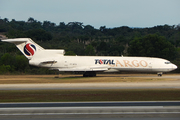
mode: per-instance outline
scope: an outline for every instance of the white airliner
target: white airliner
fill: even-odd
[[[17,47],[29,60],[29,64],[34,66],[50,68],[52,70],[66,71],[70,71],[79,72],[79,71],[83,72],[83,76],[85,77],[90,76],[96,76],[96,72],[100,71],[109,72],[127,71],[144,72],[156,72],[161,77],[163,72],[168,72],[177,69],[177,66],[173,64],[169,61],[164,59],[159,58],[145,57],[127,57],[119,56],[121,57],[105,56],[64,56],[65,52],[64,50],[50,49],[44,49],[29,38],[18,38],[16,39],[10,39],[2,40],[3,42],[7,42],[14,43]]]

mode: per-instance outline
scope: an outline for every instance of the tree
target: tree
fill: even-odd
[[[16,55],[15,57],[15,61],[14,65],[16,70],[22,72],[24,72],[27,67],[29,66],[28,61],[28,59],[23,55]]]
[[[98,51],[107,51],[108,47],[106,42],[101,42],[97,48]]]
[[[67,55],[77,55],[72,51],[68,51],[64,54]]]
[[[59,22],[59,25],[56,26],[56,24],[49,21],[45,21],[42,23],[38,21],[31,17],[26,21],[16,21],[14,18],[12,21],[8,21],[8,18],[0,19],[0,35],[1,33],[0,40],[2,35],[6,35],[9,38],[23,38],[27,37],[31,38],[37,42],[45,48],[58,49],[64,49],[68,52],[65,54],[71,55],[75,54],[80,55],[99,55],[118,56],[122,54],[137,56],[145,56],[160,57],[175,61],[176,61],[179,69],[180,61],[180,51],[179,53],[180,45],[180,24],[171,26],[167,25],[159,25],[154,27],[148,28],[131,28],[127,26],[123,26],[112,28],[106,28],[106,26],[102,26],[97,29],[90,25],[85,25],[81,22],[69,22],[67,25],[63,22]],[[16,55],[20,55],[20,53],[16,47],[12,44],[0,42],[0,59],[3,59],[5,53],[10,53],[13,61],[7,59],[8,65],[5,60],[4,63],[0,64],[2,68],[8,70],[14,66],[16,70],[21,71],[25,64],[20,66],[13,64],[17,62],[18,64],[21,63],[20,56],[16,58]],[[32,69],[28,71],[33,71]],[[36,69],[34,73],[38,71],[36,71]]]
[[[14,56],[10,55],[12,54],[6,53],[1,57],[0,62],[1,66],[2,64],[7,65],[13,65],[14,61]]]
[[[75,34],[79,33],[78,34],[84,33],[83,32],[83,23],[81,22],[69,22],[67,25],[69,29],[70,27],[71,32]]]
[[[123,52],[125,48],[123,48],[125,47],[119,44],[113,44],[108,50],[108,55],[113,56],[118,56],[123,55]]]
[[[94,49],[92,45],[89,45],[87,46],[85,51],[86,55],[92,56],[96,54],[95,53]]]
[[[84,55],[85,53],[84,49],[84,45],[81,43],[73,42],[69,42],[71,43],[67,44],[66,43],[67,47],[66,51],[72,51],[77,55]]]
[[[11,71],[11,66],[10,65],[6,65],[2,64],[4,65],[0,65],[0,74],[6,73]]]
[[[30,17],[27,22],[30,23],[31,23],[35,22],[34,18]]]
[[[154,57],[158,57],[167,59],[171,60],[175,59],[176,55],[175,57],[175,48],[170,42],[165,39],[165,37],[156,35],[157,34],[149,34],[151,35],[147,35],[143,37],[137,38],[136,38],[130,42],[130,47],[129,45],[128,51],[129,55],[136,56],[143,56]]]
[[[8,18],[4,18],[4,22],[8,23],[8,21],[9,23]]]
[[[44,31],[46,30],[40,29],[36,29],[38,30],[30,30],[26,32],[26,36],[33,39],[38,40],[44,41],[51,40],[52,39],[52,35],[48,32]]]
[[[66,28],[66,26],[64,22],[60,22],[59,27],[59,28],[64,29]]]
[[[94,27],[90,25],[86,25],[85,27],[84,25],[84,30],[85,34],[90,35],[95,35],[95,31]]]
[[[8,53],[6,53],[1,57],[0,62],[0,73],[11,72],[15,71],[14,70],[14,56],[13,56]]]
[[[106,30],[106,26],[102,26],[99,28],[101,32],[104,32]]]

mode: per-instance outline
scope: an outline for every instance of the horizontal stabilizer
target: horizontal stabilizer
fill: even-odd
[[[23,43],[29,41],[26,39],[8,39],[4,40],[0,40],[3,42],[7,42],[17,44]]]

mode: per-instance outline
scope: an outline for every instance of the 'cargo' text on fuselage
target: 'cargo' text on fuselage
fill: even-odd
[[[144,60],[131,60],[133,61],[127,60],[120,60],[122,61],[117,60],[105,59],[95,59],[95,64],[110,65],[108,66],[115,67],[148,67],[148,63]]]

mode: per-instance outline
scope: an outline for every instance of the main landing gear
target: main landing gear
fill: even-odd
[[[94,71],[86,71],[85,73],[84,71],[83,77],[95,77],[96,76],[96,72]]]
[[[159,77],[161,77],[163,73],[162,72],[158,72],[160,73],[157,73]]]

